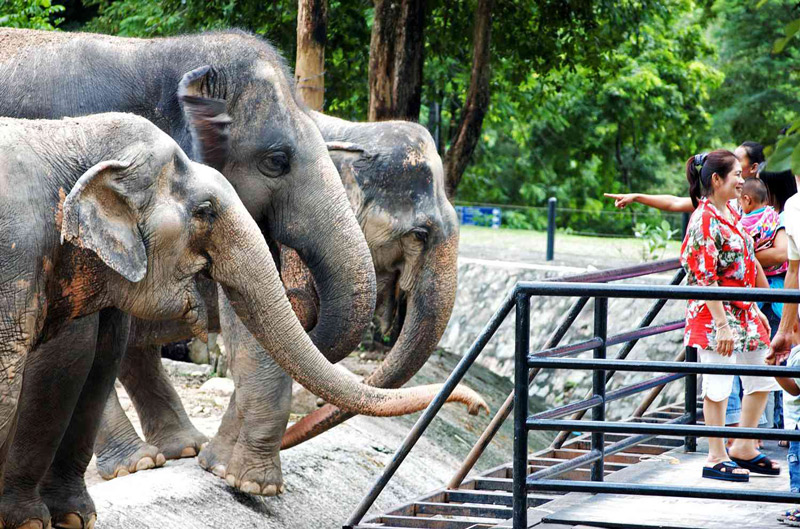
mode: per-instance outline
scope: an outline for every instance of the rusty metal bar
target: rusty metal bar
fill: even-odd
[[[614,281],[669,271],[678,269],[669,284],[679,284],[683,279],[685,273],[678,259],[671,259],[607,271],[595,272],[555,279],[554,282],[562,281],[577,282],[595,282]],[[514,398],[511,392],[462,463],[462,465],[447,484],[447,489],[457,489],[474,466],[512,411]],[[547,349],[556,347],[589,300],[586,296],[576,301],[543,348]],[[649,325],[666,302],[666,300],[658,300],[648,313],[655,311],[651,319],[643,318],[641,327]],[[529,385],[541,370],[537,368],[529,371]],[[629,352],[636,342],[626,345]]]
[[[668,384],[663,384],[652,389],[645,398],[639,405],[631,416],[635,418],[642,417],[644,413],[645,413],[658,397],[666,386]],[[681,362],[685,360],[685,350],[684,350],[676,356],[674,362]]]

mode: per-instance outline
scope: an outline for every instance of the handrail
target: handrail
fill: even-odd
[[[473,343],[469,350],[450,375],[440,391],[417,421],[379,477],[344,525],[344,529],[350,529],[359,523],[392,477],[399,466],[411,450],[469,368],[494,334],[517,301],[519,283],[506,297],[501,305]],[[673,270],[681,266],[676,258],[612,270],[592,272],[564,278],[574,284],[579,282],[610,281],[625,279]],[[558,280],[549,283],[555,284]]]
[[[679,269],[671,279],[670,285],[679,284],[686,275],[677,258],[656,262],[597,273],[590,273],[556,279],[552,282],[613,281]],[[513,409],[514,391],[512,390],[503,404],[487,426],[447,485],[447,489],[457,489],[491,442]],[[557,346],[589,299],[588,297],[581,297],[564,317],[559,326],[544,346],[543,352],[551,350]],[[639,324],[640,329],[650,325],[666,303],[666,300],[658,300],[648,311]],[[620,352],[617,358],[624,359],[638,342],[641,336],[627,343]],[[541,370],[537,368],[529,372],[528,383],[530,385]],[[553,443],[559,446],[566,440],[567,434],[563,431]],[[580,303],[577,313],[574,308]],[[578,412],[581,418],[584,412]]]
[[[787,439],[800,441],[800,431],[769,430],[754,428],[697,425],[697,374],[800,377],[800,368],[760,365],[722,364],[698,364],[695,348],[687,347],[684,362],[633,361],[620,359],[606,360],[606,348],[611,339],[606,338],[607,306],[609,298],[677,300],[711,300],[749,302],[762,301],[792,303],[800,303],[800,290],[789,291],[754,288],[632,285],[628,284],[583,283],[521,282],[514,287],[517,310],[517,336],[515,363],[515,406],[512,498],[513,528],[520,529],[527,527],[527,491],[534,490],[577,492],[597,492],[684,497],[701,497],[753,501],[797,502],[800,497],[797,493],[760,492],[746,495],[724,489],[694,489],[657,485],[604,483],[605,433],[683,437],[686,451],[696,451],[696,436],[754,439]],[[530,331],[530,299],[532,295],[561,297],[572,296],[593,297],[595,301],[595,336],[585,342],[561,347],[561,351],[587,349],[587,344],[596,344],[592,358],[556,358],[565,355],[532,353],[527,342]],[[657,424],[642,422],[606,422],[605,406],[614,392],[606,393],[607,374],[610,370],[619,371],[670,373],[638,384],[637,390],[658,387],[679,378],[685,379],[685,412],[679,421]],[[592,394],[587,399],[527,417],[528,387],[526,383],[531,368],[586,369],[593,371]],[[530,430],[559,430],[563,432],[577,431],[590,433],[591,442],[590,451],[577,462],[564,463],[527,476],[528,434]],[[562,481],[547,479],[581,465],[591,464],[591,481]],[[566,420],[559,418],[576,409],[592,411],[592,421]],[[617,392],[631,392],[633,388],[627,387]]]

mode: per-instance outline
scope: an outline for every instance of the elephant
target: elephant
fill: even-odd
[[[439,388],[435,385],[398,390],[370,388],[340,373],[315,346],[292,311],[265,237],[230,184],[218,171],[190,160],[172,138],[141,116],[113,113],[57,121],[0,119],[0,245],[3,249],[0,277],[0,351],[3,361],[0,407],[0,462],[3,472],[0,523],[3,528],[92,527],[97,516],[83,479],[104,404],[113,384],[129,328],[128,315],[143,319],[181,319],[202,339],[207,329],[205,306],[198,284],[199,277],[206,276],[217,283],[221,319],[235,317],[289,375],[342,407],[381,416],[404,413],[408,405],[428,404]],[[221,119],[212,154],[226,154],[227,119]],[[456,399],[474,404],[481,398],[462,386]],[[60,347],[65,340],[90,342],[76,347]]]
[[[427,360],[442,336],[454,304],[457,274],[458,224],[455,211],[445,195],[443,166],[432,138],[425,128],[415,123],[398,121],[371,123],[354,123],[315,112],[309,112],[321,132],[369,246],[378,282],[378,316],[384,333],[395,333],[396,342],[382,364],[364,383],[379,387],[399,387],[410,379]],[[246,411],[237,410],[238,395],[232,397],[217,435],[199,454],[201,466],[223,478],[240,474],[238,460],[231,455],[249,446],[263,462],[259,468],[270,467],[270,461],[275,458],[288,420],[291,400],[291,382],[278,366],[266,358],[267,363],[259,371],[272,373],[270,385],[262,385],[260,401],[272,403],[273,414],[258,425],[246,429],[264,431],[260,439],[242,438],[241,423],[249,420]],[[166,407],[164,392],[147,392],[146,388],[155,386],[168,387],[170,383],[163,371],[140,372],[142,363],[125,357],[122,367],[143,425],[152,422],[151,410]],[[293,307],[306,328],[313,328],[317,295],[311,278],[297,267],[297,260],[283,260],[282,279],[293,296]],[[292,426],[283,439],[283,448],[288,448],[353,416],[327,404]],[[226,352],[251,359],[257,356],[258,343],[245,337],[235,340],[225,339]],[[245,472],[245,491],[255,493],[261,492]],[[169,401],[169,408],[181,407],[177,396]],[[114,413],[124,417],[122,410],[114,408]]]
[[[368,247],[349,205],[343,187],[317,127],[296,100],[293,85],[281,56],[262,39],[237,30],[161,39],[131,39],[89,34],[48,32],[0,28],[0,116],[23,118],[57,118],[110,111],[132,112],[148,119],[172,137],[193,161],[204,151],[204,161],[220,171],[234,187],[273,250],[279,243],[296,249],[311,270],[320,291],[320,313],[310,338],[322,352],[335,358],[354,349],[370,319],[375,303],[375,278]],[[194,456],[206,439],[179,409],[169,408],[146,426],[148,437],[164,444],[164,453],[157,446],[119,442],[129,424],[112,415],[106,418],[99,440],[100,467],[109,475],[155,466],[166,457]],[[171,324],[132,323],[129,356],[146,358],[158,335],[179,339],[191,336],[188,327]],[[240,388],[240,407],[250,407],[250,418],[272,413],[247,392],[266,383],[257,372],[244,374],[253,384]],[[230,149],[220,149],[217,136],[224,124]],[[220,322],[215,311],[210,318],[212,324]],[[201,290],[214,293],[213,285]],[[250,454],[242,454],[244,466]]]

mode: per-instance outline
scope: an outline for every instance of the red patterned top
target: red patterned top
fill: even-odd
[[[728,203],[727,207],[734,222],[727,220],[715,206],[703,197],[690,220],[681,250],[680,260],[687,272],[688,285],[708,286],[713,283],[727,287],[754,287],[756,279],[757,269],[752,238],[742,228],[740,215]],[[760,320],[754,302],[723,302],[727,319],[735,335],[734,352],[763,348],[769,344],[769,334]],[[690,300],[687,306],[684,344],[708,350],[716,350],[716,334],[712,316],[703,300]]]

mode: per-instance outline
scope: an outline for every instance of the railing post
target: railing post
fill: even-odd
[[[687,212],[683,212],[681,218],[681,233],[682,237],[685,237],[689,222],[690,218],[690,214]]]
[[[548,200],[548,214],[547,237],[547,243],[546,260],[551,262],[554,258],[554,246],[555,232],[556,210],[557,199],[551,196]]]
[[[697,374],[688,374],[685,378],[685,412],[688,417],[688,424],[695,425],[697,421]],[[684,440],[686,452],[696,452],[697,448],[697,437],[687,437]],[[697,362],[697,350],[693,347],[686,347],[685,362]]]
[[[608,306],[608,298],[597,297],[595,301],[594,328],[594,335],[602,340],[602,345],[593,350],[594,359],[606,359],[607,320]],[[593,373],[593,395],[602,398],[602,404],[592,408],[592,421],[605,421],[605,404],[606,370],[597,368]],[[604,481],[604,457],[605,453],[604,440],[604,433],[597,432],[591,434],[591,449],[599,451],[601,455],[600,459],[591,465],[591,481]]]
[[[530,329],[530,297],[525,294],[516,294],[516,324],[515,369],[514,426],[514,441],[512,497],[513,505],[513,529],[527,529],[527,500],[528,434],[526,423],[528,412],[528,364]]]

